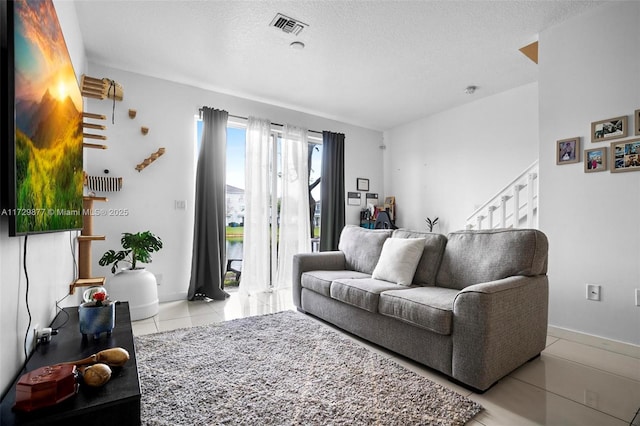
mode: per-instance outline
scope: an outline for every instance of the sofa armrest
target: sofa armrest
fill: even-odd
[[[548,278],[545,274],[531,277],[523,276],[514,276],[499,280],[469,286],[460,291],[454,300],[452,374],[454,378],[481,390],[485,390],[495,382],[538,354],[545,348],[548,316]]]
[[[296,307],[301,308],[301,277],[304,272],[318,270],[345,270],[345,254],[341,251],[327,251],[325,252],[302,253],[294,255],[293,260],[292,275],[292,286],[293,300]]]

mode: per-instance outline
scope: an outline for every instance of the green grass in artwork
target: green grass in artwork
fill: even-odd
[[[17,208],[25,213],[16,215],[17,231],[21,233],[65,229],[82,229],[82,139],[80,114],[77,118],[68,123],[64,132],[51,147],[39,148],[25,135],[21,131],[16,132],[16,156]]]

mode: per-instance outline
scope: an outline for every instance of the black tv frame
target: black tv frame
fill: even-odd
[[[15,87],[15,53],[14,49],[15,35],[15,0],[10,0],[0,1],[0,37],[1,41],[0,64],[0,212],[0,221],[8,220],[9,236],[19,236],[29,234],[38,234],[73,231],[79,231],[82,227],[82,218],[77,227],[60,228],[40,230],[18,231],[17,226],[16,213],[18,209],[17,202],[17,185],[16,144],[16,110]],[[78,205],[82,213],[82,200],[80,197]],[[70,59],[70,55],[67,48],[67,53]],[[85,168],[81,163],[81,169]],[[83,109],[81,105],[81,114]]]

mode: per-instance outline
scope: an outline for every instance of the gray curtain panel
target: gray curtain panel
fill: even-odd
[[[223,300],[230,295],[223,290],[224,284],[224,275],[226,271],[226,247],[225,243],[226,207],[226,145],[228,112],[226,111],[203,107],[203,130],[196,172],[195,216],[191,274],[188,295],[189,300],[206,297],[217,300]]]
[[[338,249],[338,244],[341,232],[345,224],[344,155],[344,148],[345,134],[323,131],[323,147],[321,193],[321,212],[320,251],[330,251]]]

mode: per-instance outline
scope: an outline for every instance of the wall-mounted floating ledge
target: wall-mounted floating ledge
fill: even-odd
[[[159,148],[155,153],[151,154],[151,156],[147,158],[142,162],[138,164],[135,168],[138,172],[140,172],[165,153],[165,148]]]
[[[83,148],[102,149],[107,149],[108,147],[109,146],[101,144],[83,143]]]
[[[107,127],[105,125],[95,124],[91,123],[83,122],[83,128],[87,128],[101,130],[105,130]]]
[[[102,140],[106,140],[107,138],[106,136],[102,135],[93,134],[83,133],[83,138],[96,139]]]
[[[83,118],[87,118],[101,120],[106,120],[106,115],[93,113],[85,112],[82,113]]]

